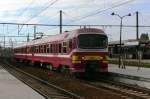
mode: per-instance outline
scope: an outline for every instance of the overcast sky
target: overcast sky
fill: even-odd
[[[59,24],[59,11],[62,10],[63,12],[63,24],[104,24],[115,25],[113,24],[119,25],[120,23],[120,19],[116,16],[109,15],[113,12],[120,14],[121,16],[130,13],[133,15],[129,17],[125,17],[123,20],[123,24],[126,25],[135,25],[136,23],[136,19],[135,12],[139,10],[139,21],[140,25],[150,25],[150,0],[0,0],[0,22],[30,23],[51,24]],[[104,29],[106,33],[107,33],[109,37],[109,41],[114,41],[119,39],[119,26],[118,28],[112,27],[97,27]],[[17,26],[7,25],[1,25],[0,27],[1,31],[0,36],[6,35],[18,35],[17,33]],[[44,33],[49,35],[58,34],[59,32],[58,27],[37,27],[37,31],[40,32],[44,32]],[[136,33],[135,28],[123,28],[123,39],[132,39],[136,38]],[[24,26],[20,34],[19,35],[27,35],[29,32],[33,37],[33,26]],[[140,28],[140,33],[150,32],[150,28]],[[80,27],[64,27],[63,30],[70,30],[75,29]],[[27,40],[24,38],[19,38],[21,39],[16,38],[7,38],[8,42],[10,39],[13,40]],[[3,38],[0,40],[2,43],[3,39]]]

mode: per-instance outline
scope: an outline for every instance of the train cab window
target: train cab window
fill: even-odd
[[[107,46],[107,42],[108,40],[106,35],[94,34],[80,34],[78,37],[78,47],[84,49],[97,49],[106,48]]]

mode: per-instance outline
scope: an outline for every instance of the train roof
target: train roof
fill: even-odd
[[[28,46],[37,45],[46,43],[51,42],[59,41],[63,41],[76,37],[78,33],[92,33],[90,32],[96,33],[100,33],[105,35],[104,31],[100,29],[94,28],[80,28],[82,29],[78,29],[71,31],[67,31],[61,34],[52,35],[50,36],[39,39],[37,39],[21,44],[20,45],[15,47],[16,48],[18,48]]]

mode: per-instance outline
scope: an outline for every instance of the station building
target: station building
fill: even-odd
[[[122,40],[121,45],[121,53],[124,58],[129,59],[135,59],[139,57],[137,56],[139,56],[144,59],[150,59],[150,40],[139,40],[133,39],[129,39],[127,40]],[[120,41],[112,41],[108,43],[108,48],[110,55],[110,57],[115,58],[117,58],[120,54],[119,55],[120,51]]]

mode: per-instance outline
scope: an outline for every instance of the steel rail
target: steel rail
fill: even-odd
[[[23,74],[29,77],[38,81],[47,85],[49,86],[47,87],[51,87],[59,91],[65,95],[65,96],[69,96],[68,97],[67,99],[71,99],[69,98],[74,99],[84,99],[84,98],[76,94],[66,90],[55,85],[48,82],[37,77],[33,75],[28,73],[16,68],[13,66],[7,63],[5,63],[6,65],[3,64],[3,66],[5,69],[6,70],[11,73],[12,70],[14,70]],[[50,99],[48,98],[52,99],[54,98],[51,98],[38,90],[35,90],[47,99]],[[12,68],[14,69],[8,70],[8,66]],[[21,81],[26,82],[26,81],[21,80]],[[32,88],[32,87],[30,84],[29,86]],[[34,90],[36,89],[34,88],[33,88]],[[26,84],[28,85],[27,82]]]
[[[90,84],[94,86],[101,87],[112,90],[116,92],[120,92],[120,93],[125,95],[126,96],[133,97],[137,99],[150,99],[150,89],[142,87],[129,84],[128,84],[121,82],[117,81],[113,81],[113,79],[106,79],[106,74],[103,79],[102,75],[101,77],[100,75],[98,80],[97,78],[98,81],[96,82],[87,82]],[[111,75],[107,75],[107,77],[109,76],[113,76]],[[122,78],[124,77],[126,76],[122,76]],[[121,74],[120,77],[121,79]]]

